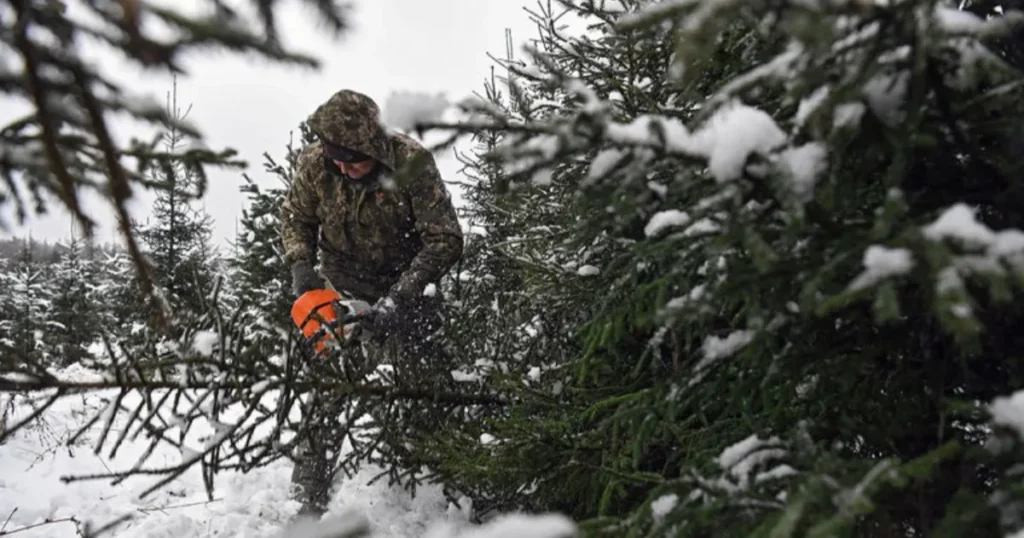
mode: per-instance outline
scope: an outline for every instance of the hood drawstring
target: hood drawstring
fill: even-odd
[[[361,210],[366,194],[366,189],[362,186],[358,187],[358,197],[355,204],[354,208],[356,217],[356,221],[361,224],[366,224],[363,220],[363,216]]]

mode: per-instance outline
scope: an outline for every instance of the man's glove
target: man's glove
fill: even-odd
[[[370,334],[372,339],[381,342],[384,340],[398,328],[398,315],[397,310],[398,306],[390,296],[386,296],[382,298],[372,307],[370,315],[362,322],[363,328]]]
[[[311,262],[307,260],[299,260],[292,265],[291,270],[292,275],[293,291],[297,297],[308,291],[316,289],[322,289],[324,286],[324,282],[314,270]]]

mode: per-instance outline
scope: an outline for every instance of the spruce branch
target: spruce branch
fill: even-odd
[[[497,396],[463,394],[445,391],[437,391],[426,388],[411,388],[395,387],[367,384],[351,384],[339,381],[323,380],[299,381],[289,384],[289,389],[300,392],[317,391],[340,395],[376,396],[386,400],[427,400],[460,405],[508,405],[507,400]],[[15,393],[30,393],[57,389],[62,397],[67,393],[116,389],[144,391],[149,393],[160,390],[200,390],[210,388],[210,384],[201,380],[191,379],[182,382],[172,381],[129,379],[118,379],[87,381],[63,380],[15,380],[8,378],[0,378],[0,390]],[[216,384],[217,390],[246,390],[251,388],[253,384],[246,382],[226,382]],[[284,387],[284,380],[265,382],[266,386],[277,388]]]

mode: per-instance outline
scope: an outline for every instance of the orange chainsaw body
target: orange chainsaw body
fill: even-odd
[[[304,292],[294,303],[291,310],[292,320],[309,342],[313,344],[317,353],[322,352],[326,347],[328,340],[334,339],[335,335],[339,334],[346,339],[350,336],[354,324],[347,321],[343,316],[363,313],[369,307],[364,302],[347,300],[334,290],[326,289],[316,289]],[[348,311],[342,313],[343,318],[339,318],[338,307]]]

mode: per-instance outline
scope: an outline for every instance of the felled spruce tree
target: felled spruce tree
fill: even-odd
[[[1020,461],[1017,399],[999,399],[1021,386],[1018,296],[1024,249],[1018,163],[1021,72],[1001,56],[1021,14],[1015,12],[972,14],[943,2],[845,3],[695,1],[691,2],[563,2],[571,12],[594,22],[585,36],[573,37],[549,24],[554,45],[536,51],[532,75],[538,86],[558,86],[568,98],[557,114],[524,122],[484,106],[493,119],[464,123],[464,130],[523,133],[515,150],[497,152],[510,164],[533,163],[511,181],[530,183],[545,161],[578,185],[576,241],[594,240],[610,245],[596,261],[600,293],[591,295],[590,319],[576,328],[584,351],[572,362],[573,379],[561,404],[533,417],[536,424],[562,424],[565,443],[548,445],[535,481],[521,475],[534,503],[571,512],[596,534],[642,536],[1002,535],[1022,527],[1012,463]],[[493,449],[506,458],[527,453],[538,435],[509,428]]]

